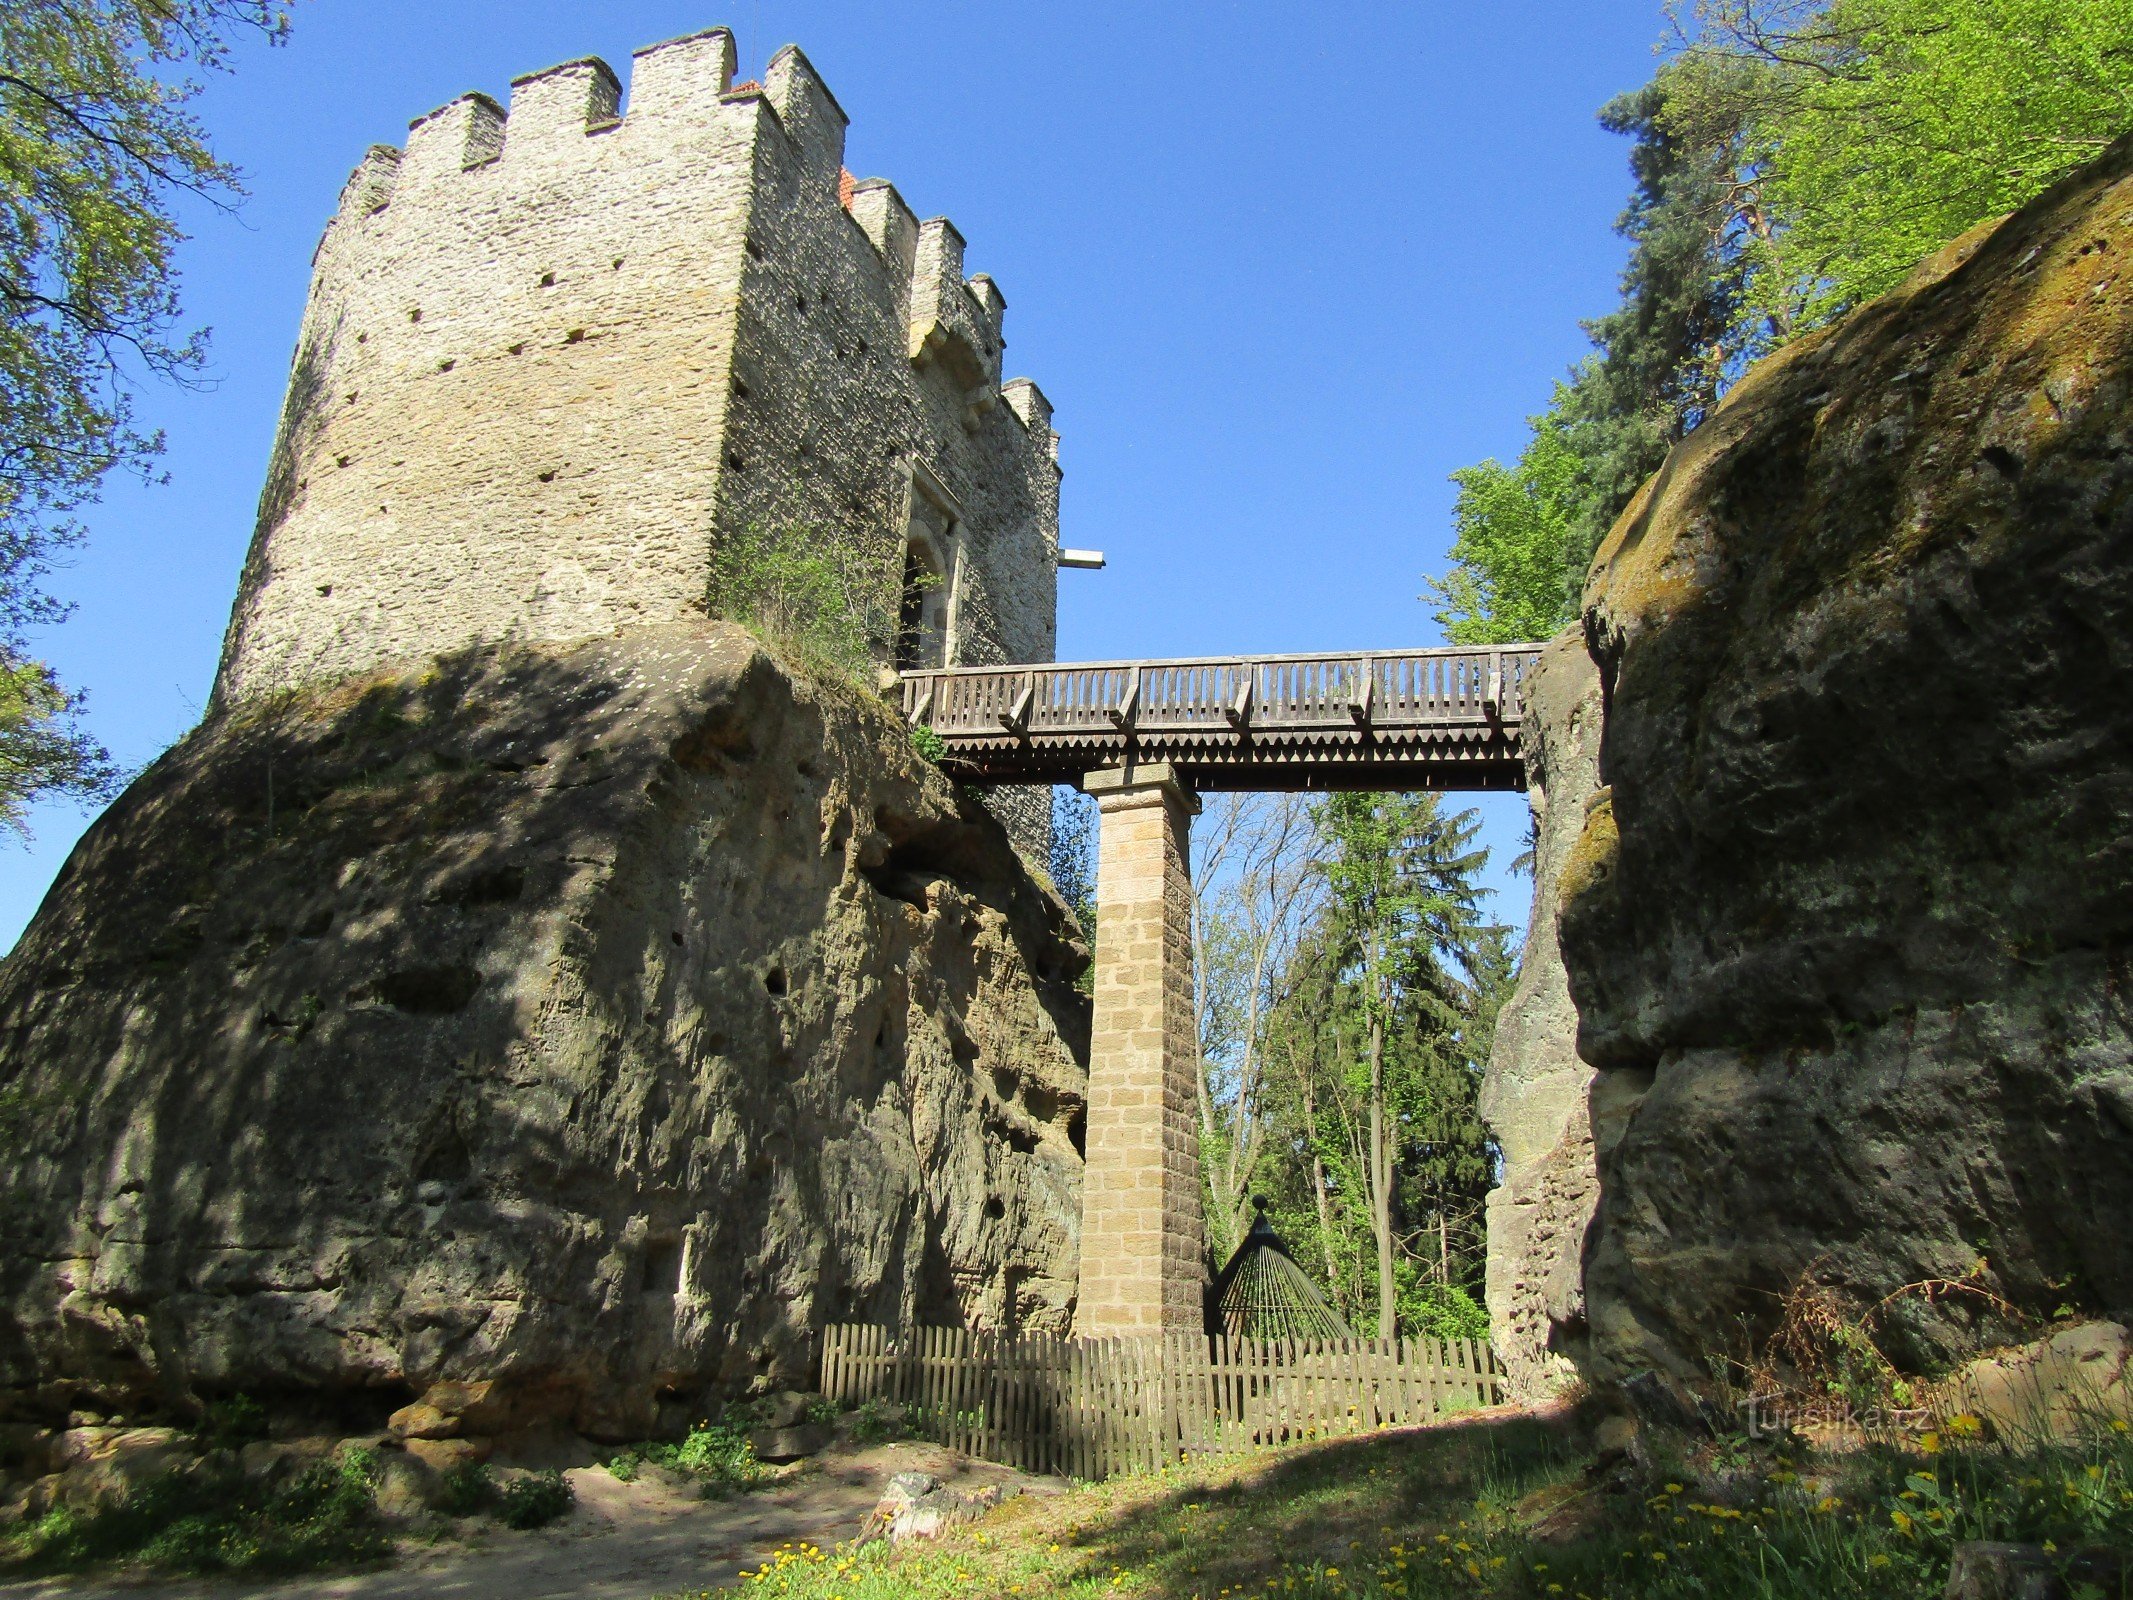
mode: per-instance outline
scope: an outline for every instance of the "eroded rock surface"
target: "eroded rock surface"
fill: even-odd
[[[1809,1271],[1870,1303],[1908,1283],[1965,1276],[1984,1258],[1994,1290],[2028,1314],[2069,1306],[2125,1322],[2133,1309],[2133,947],[2133,140],[2001,224],[1957,242],[1897,291],[1761,365],[1671,458],[1603,547],[1587,592],[1587,622],[1608,689],[1604,784],[1563,876],[1562,942],[1586,1056],[1628,1104],[1619,1140],[1602,1158],[1602,1189],[1585,1287],[1598,1377],[1653,1364],[1693,1379],[1773,1317],[1777,1293]],[[1907,1297],[1892,1324],[1900,1357],[1948,1355],[1998,1332],[1985,1301],[1960,1293]]]
[[[0,1372],[11,1413],[53,1424],[81,1406],[128,1416],[229,1392],[331,1399],[371,1427],[438,1383],[477,1385],[496,1425],[553,1420],[612,1437],[695,1420],[707,1395],[808,1384],[812,1333],[828,1320],[943,1321],[1066,1332],[1075,1277],[1088,1008],[1072,986],[1086,956],[1066,912],[1025,871],[995,822],[956,794],[880,706],[788,676],[739,629],[653,628],[572,648],[484,650],[413,673],[255,704],[206,724],[151,767],[87,834],[1,975]]]
[[[1517,985],[1499,1015],[1480,1105],[1503,1151],[1503,1181],[1489,1194],[1486,1294],[1494,1343],[1515,1394],[1539,1399],[1576,1375],[1572,1355],[1583,1347],[1582,1249],[1597,1190],[1588,1090],[1594,1074],[1576,1052],[1577,1018],[1558,946],[1556,899],[1564,864],[1582,831],[1586,808],[1596,789],[1602,718],[1600,680],[1580,630],[1553,640],[1526,682],[1521,728],[1534,830],[1534,899]]]

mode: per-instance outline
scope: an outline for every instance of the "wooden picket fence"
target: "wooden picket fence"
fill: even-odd
[[[895,1402],[913,1413],[921,1430],[963,1453],[1036,1472],[1093,1480],[1121,1472],[1151,1469],[1195,1453],[1228,1452],[1415,1423],[1501,1401],[1502,1371],[1487,1344],[1470,1340],[1250,1340],[1185,1335],[1079,1340],[922,1327],[902,1332],[873,1325],[833,1325],[825,1330],[821,1388],[827,1399],[849,1408],[871,1401]]]

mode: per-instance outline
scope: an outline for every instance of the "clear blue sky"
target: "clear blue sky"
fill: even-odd
[[[1064,540],[1108,552],[1107,572],[1061,574],[1062,658],[1390,647],[1437,641],[1421,584],[1445,559],[1452,468],[1520,447],[1523,420],[1586,347],[1577,322],[1610,307],[1624,248],[1610,228],[1627,192],[1626,146],[1595,126],[1595,108],[1650,75],[1659,0],[1445,0],[1296,8],[1257,4],[864,4],[854,0],[731,0],[722,8],[654,0],[301,0],[286,49],[250,48],[198,105],[221,153],[244,168],[252,196],[236,217],[192,213],[183,259],[188,317],[213,329],[211,388],[149,393],[143,412],[169,435],[165,485],[116,484],[90,515],[91,540],[53,584],[80,612],[37,646],[90,700],[90,725],[123,762],[143,764],[190,728],[204,705],[251,524],[316,242],[348,171],[372,142],[399,143],[409,120],[471,88],[503,98],[512,76],[590,53],[625,69],[632,48],[721,22],[737,30],[745,76],[786,41],[802,45],[851,116],[848,166],[893,180],[920,215],[948,214],[969,241],[968,270],[992,274],[1007,296],[1008,370],[1035,378],[1055,403],[1062,439]],[[0,842],[0,947],[13,943],[86,821],[72,807],[42,806],[28,850]],[[1497,916],[1523,924],[1528,887],[1502,874],[1524,827],[1522,800],[1495,796],[1479,802],[1496,856]]]

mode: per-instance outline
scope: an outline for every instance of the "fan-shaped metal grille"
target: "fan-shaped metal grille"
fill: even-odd
[[[1265,1216],[1265,1200],[1254,1197],[1257,1212],[1252,1228],[1213,1284],[1210,1332],[1237,1338],[1353,1339],[1352,1329],[1293,1258]]]

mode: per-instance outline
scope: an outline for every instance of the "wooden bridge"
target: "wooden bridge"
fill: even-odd
[[[1520,687],[1542,648],[1536,644],[1340,654],[1206,658],[916,670],[901,675],[906,719],[937,733],[946,749],[942,764],[962,780],[982,784],[1077,783],[1092,770],[1165,763],[1190,790],[1523,789],[1519,747]]]
[[[961,780],[983,784],[1076,783],[1100,805],[1096,950],[1076,1330],[1083,1338],[1197,1337],[1204,1323],[1203,1243],[1196,1113],[1198,1046],[1191,930],[1190,831],[1198,790],[1522,789],[1522,692],[1540,645],[1355,653],[913,670],[899,680],[907,720],[939,737],[942,764]]]

